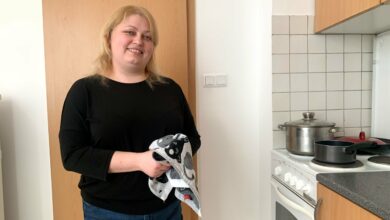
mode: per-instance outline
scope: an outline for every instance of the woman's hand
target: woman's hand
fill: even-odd
[[[139,154],[139,161],[138,165],[140,170],[150,177],[155,178],[153,177],[158,177],[160,176],[170,169],[171,167],[167,162],[163,161],[157,161],[152,157],[153,151],[151,150]]]
[[[158,177],[170,169],[172,167],[165,161],[157,161],[152,157],[153,151],[150,150],[142,153],[129,152],[117,151],[113,154],[108,172],[111,173],[117,173],[126,172],[141,171],[150,177]]]

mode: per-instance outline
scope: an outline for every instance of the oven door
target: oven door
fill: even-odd
[[[314,206],[309,204],[293,192],[273,178],[271,178],[271,190],[272,212],[272,220],[314,220]]]

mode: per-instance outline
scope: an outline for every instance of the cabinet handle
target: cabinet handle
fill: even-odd
[[[321,205],[323,200],[321,198],[319,199],[318,199],[314,209],[314,220],[318,220],[317,214],[318,216],[318,211]]]

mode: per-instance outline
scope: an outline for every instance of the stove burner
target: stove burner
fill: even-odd
[[[383,156],[375,156],[368,158],[368,162],[369,161],[373,163],[381,164],[386,165],[390,165],[390,156],[385,156],[381,155]]]
[[[364,165],[361,161],[357,160],[355,162],[346,164],[341,164],[327,163],[318,161],[314,159],[312,159],[311,162],[317,165],[332,168],[347,168],[345,169],[354,168],[358,168],[364,166]]]

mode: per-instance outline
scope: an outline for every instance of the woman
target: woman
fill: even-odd
[[[94,75],[80,79],[73,84],[66,97],[63,108],[59,137],[63,164],[66,170],[77,172],[81,174],[79,185],[83,202],[84,216],[85,220],[106,219],[126,219],[130,220],[143,219],[175,220],[182,219],[180,204],[172,193],[165,202],[153,195],[148,186],[148,177],[158,177],[171,168],[169,165],[155,161],[152,156],[152,151],[148,150],[149,145],[155,140],[169,134],[183,133],[188,136],[194,155],[200,146],[200,137],[196,129],[193,118],[181,89],[173,80],[160,76],[156,73],[153,55],[158,42],[157,30],[153,17],[144,7],[126,6],[115,12],[104,27],[102,35],[102,49],[97,61],[96,69]]]

